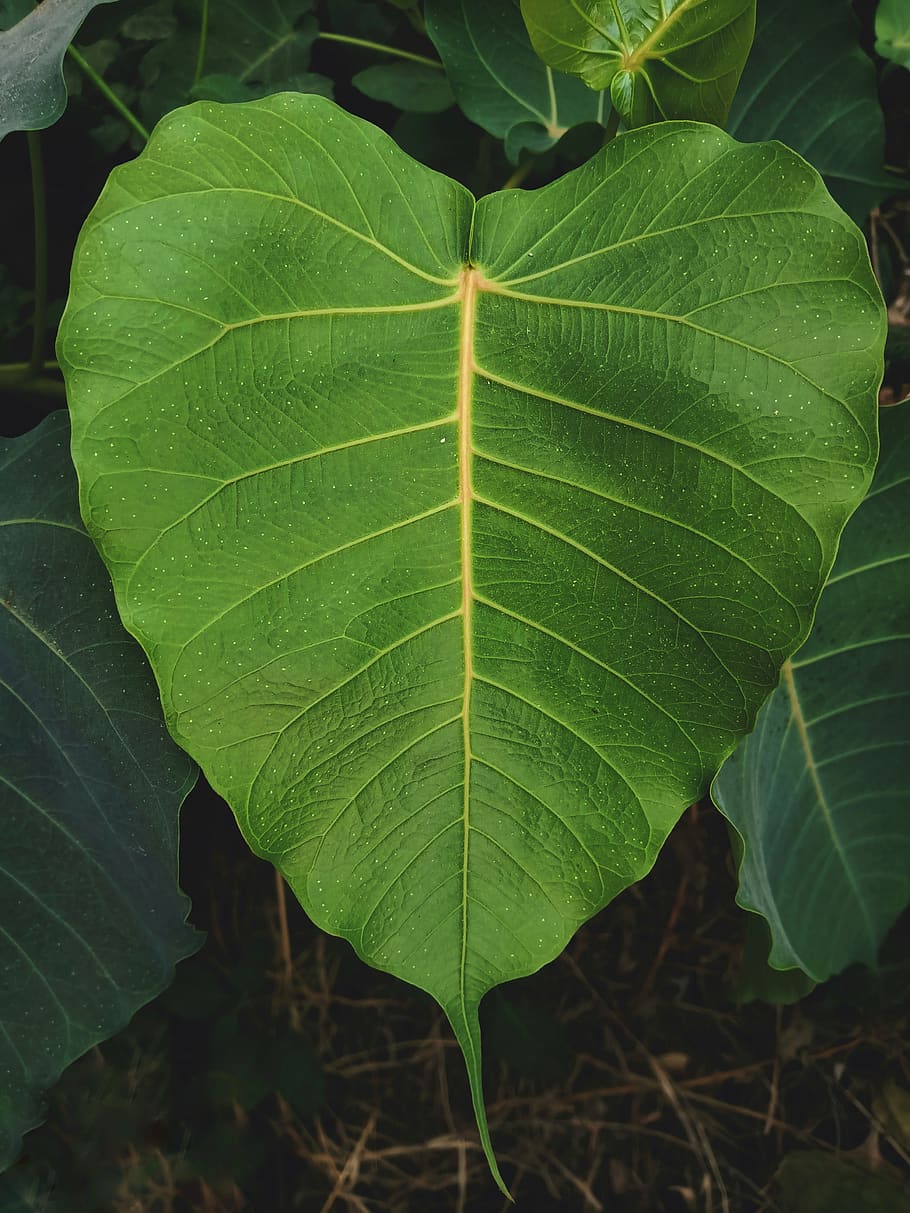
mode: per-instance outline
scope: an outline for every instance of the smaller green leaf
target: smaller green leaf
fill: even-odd
[[[910,69],[910,8],[905,0],[880,0],[875,20],[876,43],[875,48],[878,54],[905,68]]]
[[[785,668],[781,684],[759,713],[756,728],[728,760],[713,783],[714,801],[736,828],[744,844],[737,901],[768,918],[773,940],[770,962],[777,969],[799,968],[820,982],[854,962],[874,965],[882,938],[910,898],[910,826],[906,811],[906,773],[910,756],[910,717],[905,709],[910,690],[910,545],[905,528],[910,500],[910,407],[884,409],[880,420],[882,457],[870,492],[844,531],[837,560],[822,596],[810,638]]]
[[[110,3],[112,0],[44,0],[39,6],[28,12],[0,36],[0,140],[11,131],[43,129],[53,124],[64,112],[67,96],[62,71],[63,59],[68,45],[90,10],[100,3]],[[21,15],[23,7],[14,3],[6,5],[0,14],[0,25],[5,19],[15,19]]]
[[[605,96],[592,93],[580,80],[557,75],[539,59],[530,42],[516,0],[426,0],[426,29],[442,60],[456,100],[467,117],[504,142],[508,159],[515,164],[524,149],[538,154],[555,145],[570,128],[583,123],[603,122],[610,109]]]
[[[664,119],[693,119],[724,124],[752,42],[755,24],[755,0],[624,0],[521,0],[521,9],[535,50],[549,67],[581,77],[592,90],[610,90],[612,102],[628,126],[633,127]]]
[[[401,62],[373,66],[353,76],[352,82],[361,92],[372,99],[393,105],[404,111],[427,113],[441,112],[453,105],[455,99],[444,71],[423,64],[411,62]]]

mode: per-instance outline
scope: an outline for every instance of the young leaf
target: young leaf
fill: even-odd
[[[668,830],[751,724],[783,661],[804,639],[844,521],[866,491],[876,453],[875,411],[886,322],[862,239],[806,164],[783,146],[742,147],[713,127],[673,123],[620,137],[581,168],[538,192],[506,191],[475,201],[463,187],[411,160],[382,132],[319,98],[286,95],[239,107],[199,104],[166,118],[139,159],[114,171],[80,238],[59,346],[73,413],[83,512],[112,572],[123,619],[151,655],[170,727],[233,807],[252,848],[279,865],[315,923],[351,942],[363,959],[430,992],[446,1010],[465,1053],[483,1142],[492,1161],[480,1090],[479,1004],[485,992],[556,957],[578,926],[649,868]]]
[[[910,69],[910,13],[905,0],[880,0],[875,19],[876,44],[875,48],[878,54],[901,66]]]
[[[11,131],[43,129],[53,124],[62,114],[66,105],[66,92],[62,71],[63,58],[68,45],[90,10],[100,3],[108,3],[112,0],[44,0],[39,6],[28,12],[11,28],[0,34],[0,140]],[[14,7],[10,14],[17,17],[21,10]]]
[[[65,414],[56,413],[25,437],[0,441],[0,783],[3,807],[0,829],[0,1168],[13,1160],[22,1133],[39,1121],[38,1097],[75,1058],[125,1025],[132,1015],[170,982],[175,962],[195,951],[202,939],[184,923],[189,904],[176,884],[177,817],[180,805],[195,780],[195,768],[168,738],[148,665],[117,619],[109,577],[79,519],[76,482],[68,452],[69,428]]]
[[[541,153],[554,145],[571,127],[590,122],[602,123],[610,110],[604,95],[595,95],[578,80],[553,73],[534,52],[515,0],[427,0],[425,11],[427,31],[441,57],[458,104],[468,118],[504,141],[506,156],[515,164],[523,149]]]
[[[535,50],[550,67],[579,76],[594,90],[610,90],[612,103],[629,127],[639,126],[662,119],[694,119],[724,124],[752,42],[755,23],[755,0],[521,0],[521,9]]]
[[[885,131],[873,64],[858,44],[859,29],[851,0],[762,0],[758,14],[755,42],[731,110],[727,131],[746,142],[777,138],[801,154],[822,173],[833,196],[857,222],[863,223],[870,210],[903,186],[900,178],[889,179],[884,169]]]
[[[881,411],[882,456],[870,494],[844,532],[836,564],[823,595],[810,639],[785,669],[781,684],[759,715],[757,728],[726,763],[713,785],[714,800],[744,838],[738,902],[768,918],[773,940],[770,962],[779,969],[799,967],[819,982],[857,961],[873,966],[884,934],[910,899],[910,830],[906,810],[905,776],[910,760],[910,551],[905,524],[910,506],[910,408],[900,407]]]

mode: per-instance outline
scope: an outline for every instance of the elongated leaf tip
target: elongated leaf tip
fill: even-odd
[[[445,1009],[465,1061],[480,1141],[492,1175],[499,1189],[510,1202],[515,1203],[512,1195],[505,1183],[500,1172],[490,1136],[483,1095],[482,1080],[481,1038],[478,1013],[479,1003],[467,1004],[460,1002],[453,1007]]]

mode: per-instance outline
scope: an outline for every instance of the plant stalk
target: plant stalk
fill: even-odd
[[[200,31],[197,57],[192,88],[195,89],[198,85],[203,73],[207,44],[207,39],[209,16],[209,0],[202,0],[202,9]]]
[[[440,70],[444,70],[441,62],[428,57],[391,46],[351,36],[321,31],[317,35],[318,39],[341,43],[395,56],[419,63]]]
[[[75,47],[71,44],[66,50],[69,55],[83,73],[105,97],[111,105],[146,143],[149,138],[149,132]]]
[[[604,147],[613,140],[617,133],[620,120],[620,115],[617,109],[613,107],[604,129],[605,131],[603,145]]]

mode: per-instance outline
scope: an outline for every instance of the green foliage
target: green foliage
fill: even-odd
[[[280,867],[315,923],[349,940],[364,959],[430,992],[445,1010],[465,1053],[485,1147],[477,1009],[485,992],[556,957],[578,926],[649,868],[667,832],[749,726],[784,660],[804,639],[844,521],[866,491],[875,455],[875,390],[880,378],[885,319],[861,239],[805,163],[780,146],[742,147],[714,127],[674,124],[622,136],[585,167],[530,195],[513,190],[481,199],[408,159],[384,134],[320,99],[288,95],[241,107],[193,106],[161,123],[146,154],[114,172],[81,237],[58,347],[68,386],[84,515],[112,573],[122,618],[152,659],[170,729],[233,807],[250,846]]]
[[[761,711],[756,729],[731,757],[714,783],[713,796],[745,840],[738,901],[768,918],[772,934],[771,964],[780,969],[800,968],[818,982],[858,961],[873,966],[884,935],[910,898],[910,829],[907,824],[905,782],[910,744],[910,559],[905,522],[910,508],[910,409],[902,407],[881,412],[882,456],[871,492],[846,529],[808,641],[786,668],[781,685]]]
[[[550,67],[581,77],[593,90],[609,89],[613,105],[630,128],[665,119],[690,118],[722,124],[725,120],[754,36],[756,0],[521,0],[521,8],[535,50]]]
[[[883,117],[878,101],[874,66],[858,44],[858,28],[851,0],[802,0],[798,5],[786,0],[760,0],[754,45],[733,104],[727,130],[746,142],[777,138],[800,153],[821,172],[832,195],[857,222],[862,222],[869,210],[902,186],[900,179],[889,179],[883,168],[885,135]]]
[[[910,10],[904,0],[880,0],[876,13],[875,25],[876,39],[876,51],[884,57],[905,68],[910,69]]]
[[[79,519],[75,478],[68,454],[69,426],[59,412],[21,439],[0,441],[0,773],[4,809],[0,817],[0,1026],[0,1167],[17,1153],[20,1134],[38,1120],[38,1097],[77,1056],[124,1025],[134,1012],[171,981],[174,963],[194,951],[201,939],[184,922],[189,905],[176,885],[177,813],[196,776],[193,766],[166,736],[148,667],[117,619],[108,578]]]
[[[0,40],[0,140],[11,131],[40,129],[52,125],[65,110],[66,94],[62,73],[62,63],[68,45],[90,10],[100,3],[110,3],[112,0],[46,0],[33,10],[30,4],[8,0],[0,10]]]
[[[348,940],[365,960],[430,992],[446,1011],[465,1054],[483,1144],[496,1176],[481,1094],[479,1005],[486,992],[555,958],[579,925],[650,868],[667,833],[758,717],[758,727],[714,781],[718,801],[737,828],[742,902],[752,910],[738,994],[787,1002],[855,959],[873,965],[884,933],[910,895],[901,704],[907,693],[904,514],[909,413],[887,413],[876,485],[849,526],[808,642],[806,637],[845,522],[869,488],[885,317],[860,236],[809,167],[857,221],[902,183],[886,173],[876,70],[889,88],[905,74],[861,51],[851,0],[760,0],[753,50],[754,0],[118,0],[0,0],[0,134],[54,122],[67,100],[59,69],[67,41],[95,3],[69,64],[70,113],[109,158],[165,114],[148,152],[114,172],[82,234],[59,349],[73,413],[83,515],[109,566],[119,611],[152,660],[169,729],[231,803],[251,848],[280,867],[315,923]],[[77,515],[65,424],[58,417],[0,448],[4,521],[0,519],[0,797],[0,1146],[7,1159],[60,1069],[152,997],[195,943],[174,878],[177,815],[192,769],[169,743],[142,653],[114,621],[109,583]],[[305,1117],[322,1101],[321,1067],[304,1037],[248,1015],[272,953],[257,935],[230,974],[187,969],[162,1005],[175,1017],[211,1022],[206,1100],[251,1114],[274,1091]],[[18,358],[34,310],[31,360],[0,365],[0,394],[63,391],[41,341],[54,307],[38,267],[33,292],[19,266],[0,269],[0,320]],[[558,1024],[499,990],[483,1010],[493,1054],[531,1082],[556,1082],[571,1062]],[[241,1178],[269,1160],[220,1121],[188,1148],[177,1177]],[[872,225],[878,275],[892,301],[889,353],[900,385],[906,258],[893,208]],[[904,5],[882,0],[875,20],[879,54],[906,65]],[[379,130],[326,102],[337,86],[348,104],[391,125],[396,140],[447,176],[412,161]],[[40,142],[32,135],[37,267],[44,258]],[[114,1168],[92,1182],[103,1208],[114,1202]],[[533,176],[545,189],[472,196]]]
[[[139,68],[143,85],[139,109],[145,121],[152,123],[177,106],[193,98],[232,102],[249,100],[287,89],[331,95],[331,80],[309,71],[310,52],[318,27],[312,12],[312,0],[212,0],[206,33],[200,49],[199,6],[193,3],[188,12],[178,5],[177,14],[180,19],[177,36],[160,39],[144,57]]]
[[[556,144],[571,127],[585,123],[602,123],[610,108],[603,95],[593,94],[579,81],[554,72],[534,53],[515,0],[428,0],[426,7],[427,31],[439,52],[458,103],[470,119],[503,141],[507,157],[514,163],[524,149],[540,153]]]

